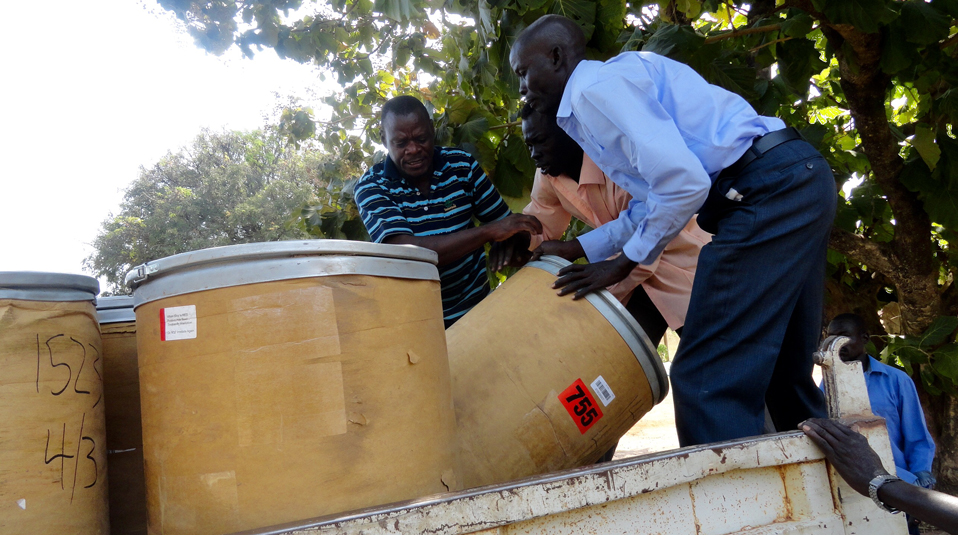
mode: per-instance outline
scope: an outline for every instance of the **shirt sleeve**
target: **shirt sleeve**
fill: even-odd
[[[366,175],[357,185],[354,191],[356,201],[361,218],[373,242],[382,243],[388,236],[405,234],[410,235],[414,234],[400,207],[390,195],[388,191],[375,181],[371,176]]]
[[[530,197],[530,203],[523,209],[522,213],[536,217],[542,225],[543,232],[532,237],[530,249],[535,249],[544,241],[560,239],[570,223],[572,216],[562,205],[551,181],[542,174],[541,170],[537,169]]]
[[[483,224],[493,222],[502,219],[511,214],[510,210],[488,178],[477,161],[472,160],[469,179],[472,183],[473,205],[473,215]]]
[[[627,209],[620,212],[618,218],[598,227],[592,231],[578,237],[579,241],[588,260],[592,263],[604,260],[623,250],[624,247],[634,235],[645,213],[641,201],[632,198]],[[650,258],[648,263],[652,263],[657,256]]]
[[[620,248],[631,260],[644,264],[651,263],[686,224],[704,203],[711,185],[711,179],[699,160],[689,148],[675,123],[660,103],[645,91],[656,89],[622,76],[609,76],[584,89],[573,104],[573,115],[591,147],[590,157],[614,180],[635,197],[646,201],[634,201],[616,221],[616,225],[603,232],[604,244],[595,243],[593,248],[597,256],[608,257],[611,249]],[[626,240],[623,235],[630,230],[631,234]]]
[[[909,377],[903,375],[899,380],[901,433],[903,438],[903,452],[908,471],[912,473],[931,470],[935,452],[935,444],[928,430],[915,385]]]

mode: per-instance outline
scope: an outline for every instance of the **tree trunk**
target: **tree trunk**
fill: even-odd
[[[946,394],[932,396],[926,393],[918,380],[919,395],[921,399],[929,429],[936,442],[937,447],[934,473],[938,480],[937,489],[952,495],[958,495],[958,399]]]

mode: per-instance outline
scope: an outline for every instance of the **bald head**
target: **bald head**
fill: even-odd
[[[585,36],[580,26],[570,19],[559,15],[545,15],[537,20],[521,32],[513,46],[513,50],[529,45],[542,46],[548,48],[561,47],[569,57],[575,57],[581,60],[585,57]]]
[[[529,105],[541,113],[552,113],[557,109],[563,91],[568,80],[575,68],[585,57],[585,37],[580,27],[570,19],[557,15],[547,15],[538,19],[521,33],[514,44],[510,53],[510,64],[518,77],[520,84],[519,91]]]

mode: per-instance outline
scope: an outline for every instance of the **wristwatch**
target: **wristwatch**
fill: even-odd
[[[881,501],[878,496],[878,490],[884,485],[890,482],[898,481],[902,481],[900,478],[887,474],[877,476],[870,481],[868,487],[868,493],[872,500],[883,510],[894,514],[900,512],[900,510],[888,506]]]

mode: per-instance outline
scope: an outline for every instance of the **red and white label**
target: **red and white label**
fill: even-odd
[[[581,434],[585,434],[603,415],[591,393],[584,383],[581,379],[578,379],[558,396],[559,400],[566,409],[576,424]]]
[[[197,330],[196,309],[195,305],[189,305],[187,306],[171,307],[160,309],[159,313],[160,327],[160,336],[162,341],[167,341],[193,339],[197,338]]]

